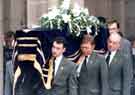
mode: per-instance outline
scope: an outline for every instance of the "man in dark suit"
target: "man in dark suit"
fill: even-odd
[[[78,73],[78,95],[108,95],[107,90],[108,92],[107,87],[108,87],[107,82],[107,80],[108,76],[107,78],[108,73],[107,66],[105,63],[105,61],[104,57],[93,52],[93,50],[95,46],[94,39],[93,37],[89,35],[85,35],[83,38],[80,46],[81,50],[81,54],[79,59],[77,63],[79,64],[77,71]]]
[[[108,76],[109,88],[109,95],[130,95],[131,84],[132,76],[132,63],[129,62],[131,62],[129,58],[128,59],[128,55],[124,53],[120,50],[120,45],[121,37],[118,33],[114,32],[116,33],[111,33],[108,39],[108,51],[105,57],[106,57],[106,62],[108,66],[108,72],[109,70],[108,74],[109,78]]]
[[[52,81],[51,83],[51,87],[47,86],[46,85],[46,90],[45,88],[43,93],[38,95],[78,95],[77,92],[77,78],[76,73],[77,65],[74,63],[66,59],[63,54],[65,52],[66,48],[65,39],[62,37],[56,37],[58,38],[54,39],[52,46],[52,54],[51,59],[53,59],[53,77],[51,81]],[[50,77],[49,73],[51,72],[48,72],[48,75],[47,80],[49,83],[48,79],[49,81],[49,75]],[[48,64],[47,62],[46,65]],[[50,64],[50,60],[49,63]],[[52,65],[48,65],[50,66]],[[50,68],[52,67],[48,67]]]

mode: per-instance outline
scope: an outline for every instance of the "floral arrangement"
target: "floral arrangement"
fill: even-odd
[[[58,29],[62,29],[65,23],[67,23],[69,28],[69,31],[70,33],[76,35],[74,36],[79,36],[81,31],[86,30],[87,30],[88,33],[91,33],[92,31],[91,29],[93,25],[95,27],[96,31],[95,35],[97,35],[98,25],[99,27],[100,23],[98,19],[94,16],[90,16],[87,8],[81,8],[77,5],[73,8],[70,7],[70,0],[64,0],[60,7],[59,8],[55,8],[57,7],[50,9],[52,10],[49,10],[48,14],[45,14],[41,17],[40,22],[41,26],[46,28],[55,29],[53,28]]]

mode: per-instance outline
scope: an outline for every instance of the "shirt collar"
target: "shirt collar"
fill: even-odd
[[[117,51],[116,50],[114,51],[110,51],[111,54],[109,54],[114,56],[115,55]],[[107,56],[109,53],[108,51],[105,57],[107,57]]]
[[[56,57],[55,62],[57,63],[58,62],[59,64],[62,59],[63,55],[59,55],[61,56]]]
[[[115,55],[117,51],[111,51],[111,54]]]
[[[116,50],[114,51],[108,51],[107,54],[110,52],[112,54],[114,54],[118,51]]]

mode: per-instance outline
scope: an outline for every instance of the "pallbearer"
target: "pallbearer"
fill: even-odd
[[[107,65],[106,65],[104,57],[95,53],[94,51],[93,53],[93,50],[95,46],[95,44],[93,36],[92,36],[88,34],[85,34],[83,38],[80,46],[81,52],[80,58],[79,59],[77,63],[78,64],[79,64],[78,68],[77,72],[78,70],[78,83],[79,87],[78,91],[78,95],[110,95],[106,92],[108,91],[108,87],[107,80],[108,76],[107,76],[108,74]]]

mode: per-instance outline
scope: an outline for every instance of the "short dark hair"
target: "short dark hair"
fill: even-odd
[[[106,23],[106,18],[101,16],[99,16],[97,17],[100,22],[105,23]]]
[[[112,18],[113,19],[109,19],[107,22],[107,26],[108,25],[115,23],[117,24],[117,28],[120,28],[120,24],[116,19]]]
[[[9,31],[5,33],[5,37],[10,38],[15,36],[15,33],[13,31]]]
[[[95,41],[94,37],[88,34],[87,34],[83,35],[83,37],[81,43],[81,44],[90,42],[92,45],[95,45]]]
[[[64,48],[65,47],[67,46],[67,42],[65,38],[60,36],[61,37],[56,37],[53,41],[53,42],[57,42],[59,44],[63,44]]]

